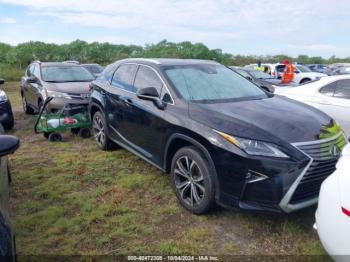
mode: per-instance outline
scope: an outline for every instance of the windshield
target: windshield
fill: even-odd
[[[268,74],[260,71],[250,71],[250,74],[253,75],[254,78],[261,79],[267,79],[272,78],[271,75]]]
[[[255,85],[240,75],[221,65],[199,64],[194,65],[186,65],[165,67],[165,73],[174,86],[186,100],[193,101],[200,101],[205,102],[221,100],[243,100],[267,98],[267,95]]]
[[[86,82],[94,80],[94,77],[84,68],[80,66],[51,66],[47,67],[42,67],[42,77],[44,81],[49,82]]]
[[[305,72],[303,73],[308,72],[312,72],[312,70],[305,66],[299,65],[295,67],[301,72]]]

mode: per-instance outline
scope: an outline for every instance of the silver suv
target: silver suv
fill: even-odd
[[[29,65],[20,83],[23,108],[25,113],[31,114],[39,111],[48,96],[55,98],[47,105],[48,112],[56,112],[64,107],[65,103],[74,104],[87,104],[89,100],[89,83],[96,78],[91,73],[80,65],[70,63],[50,62],[43,62],[35,61]]]

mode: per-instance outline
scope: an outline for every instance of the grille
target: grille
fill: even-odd
[[[291,199],[290,203],[294,204],[318,197],[318,196],[322,182],[331,174],[335,171],[337,163],[339,156],[335,156],[331,153],[335,144],[340,150],[344,147],[347,142],[342,133],[333,139],[328,140],[318,143],[312,143],[298,144],[297,147],[303,152],[312,158],[312,162],[308,169],[301,180],[294,193]]]
[[[68,94],[72,99],[83,100],[84,100],[90,97],[90,94],[80,94],[72,93],[68,93]]]

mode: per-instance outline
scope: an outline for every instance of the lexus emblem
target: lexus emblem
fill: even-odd
[[[331,145],[330,148],[329,152],[331,156],[333,156],[335,158],[339,157],[341,153],[341,152],[338,146],[336,145]]]

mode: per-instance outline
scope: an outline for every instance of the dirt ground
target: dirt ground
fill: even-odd
[[[192,215],[180,207],[172,190],[169,177],[134,155],[122,149],[109,152],[99,151],[92,138],[84,140],[69,133],[64,134],[64,141],[59,143],[50,143],[42,135],[33,133],[34,116],[24,114],[22,109],[18,81],[5,84],[4,88],[11,100],[15,116],[15,128],[10,133],[21,138],[21,147],[10,159],[13,178],[11,203],[12,209],[12,217],[17,239],[17,250],[20,255],[43,254],[69,255],[74,254],[151,254],[234,255],[323,255],[324,251],[313,228],[315,208],[285,216],[260,215],[246,214],[236,211],[231,211],[219,208],[207,215],[201,216]]]

